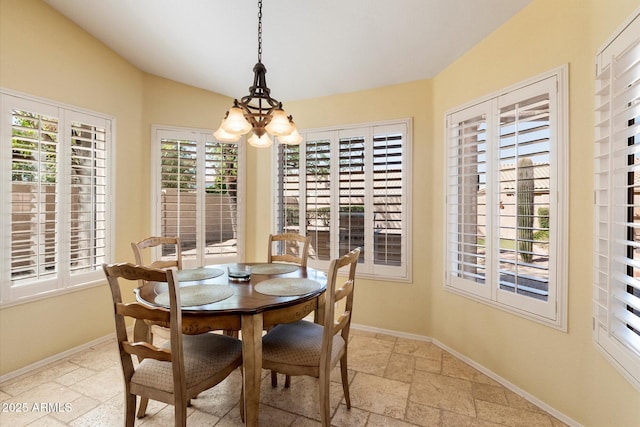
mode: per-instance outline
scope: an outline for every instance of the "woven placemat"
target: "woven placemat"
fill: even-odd
[[[182,307],[196,306],[208,304],[223,300],[233,295],[233,290],[230,286],[222,285],[196,285],[192,286],[179,287],[181,303]],[[155,299],[155,303],[165,307],[169,307],[169,291],[157,295]]]
[[[251,266],[252,272],[254,274],[274,275],[290,273],[298,270],[299,266],[291,264],[266,263],[264,264],[256,264]]]
[[[254,289],[258,292],[263,294],[275,296],[290,296],[303,295],[320,289],[322,285],[320,283],[313,280],[300,278],[273,278],[261,282],[256,285]]]
[[[197,268],[185,269],[177,271],[177,274],[179,281],[194,281],[217,277],[225,273],[224,271],[216,268],[201,267]]]

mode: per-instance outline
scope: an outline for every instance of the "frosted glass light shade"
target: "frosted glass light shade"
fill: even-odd
[[[239,107],[232,107],[229,111],[227,117],[223,121],[221,126],[227,133],[232,134],[236,134],[240,135],[245,134],[251,130],[252,126],[247,120],[244,115],[243,110]]]
[[[271,146],[273,142],[272,141],[269,137],[267,133],[264,133],[263,135],[259,137],[254,134],[248,139],[248,142],[251,146],[259,148],[265,148]]]
[[[292,132],[288,135],[278,137],[278,141],[283,144],[288,145],[297,145],[301,143],[303,138],[302,137],[297,130],[297,129],[294,128],[293,132]]]
[[[215,138],[219,141],[226,142],[234,142],[238,141],[241,137],[241,134],[231,134],[225,131],[221,125],[218,129],[214,134]]]
[[[265,128],[268,133],[274,136],[278,137],[290,134],[294,129],[291,125],[289,120],[286,114],[283,109],[279,108],[273,110],[273,116]]]

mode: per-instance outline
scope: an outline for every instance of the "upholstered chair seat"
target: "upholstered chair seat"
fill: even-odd
[[[263,359],[269,363],[281,363],[305,367],[319,367],[322,348],[322,335],[324,331],[324,326],[303,320],[292,323],[279,325],[272,329],[263,339]],[[340,334],[333,336],[331,364],[335,365],[344,351],[345,341]]]

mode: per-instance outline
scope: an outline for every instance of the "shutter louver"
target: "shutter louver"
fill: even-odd
[[[609,128],[610,108],[611,104],[610,99],[610,76],[611,68],[607,67],[596,77],[596,137],[594,173],[595,171],[594,186],[595,197],[594,220],[594,316],[599,326],[608,331],[608,310],[609,302],[608,288],[611,280],[610,267],[610,247],[609,243],[611,207],[610,179],[612,162],[611,157],[612,147]]]

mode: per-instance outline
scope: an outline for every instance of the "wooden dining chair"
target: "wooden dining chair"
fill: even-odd
[[[172,237],[152,236],[137,242],[132,242],[131,245],[134,255],[136,264],[142,266],[153,268],[165,269],[175,267],[179,270],[182,270],[182,253],[180,237]],[[149,250],[161,246],[164,248],[165,244],[169,247],[173,247],[171,256],[162,258],[151,262],[145,262],[145,258],[143,254]],[[138,321],[134,323],[134,328],[137,334],[145,333],[149,334],[148,340],[152,341],[154,331],[160,333],[165,337],[167,331],[163,328],[156,326],[150,327]],[[145,284],[145,280],[139,280],[139,288]]]
[[[356,268],[360,252],[360,247],[339,258],[331,261],[327,278],[326,301],[323,322],[319,324],[304,320],[276,326],[265,335],[262,340],[263,368],[290,376],[305,375],[319,378],[319,400],[322,426],[330,426],[330,405],[329,392],[331,370],[339,361],[344,396],[347,408],[351,407],[347,374],[347,349],[352,312]],[[348,269],[347,280],[338,287],[337,273],[343,268]],[[344,299],[344,311],[335,319],[336,303]]]
[[[176,426],[186,426],[186,412],[190,399],[195,397],[201,392],[214,386],[223,380],[242,364],[242,344],[238,339],[211,333],[195,335],[186,335],[182,333],[182,314],[178,289],[179,285],[175,268],[165,270],[148,268],[127,263],[107,265],[102,265],[112,294],[115,319],[116,335],[125,382],[125,426],[133,426],[137,396],[141,397],[140,407],[137,414],[139,418],[144,416],[149,398],[174,405]],[[169,309],[161,308],[154,308],[135,302],[123,304],[120,279],[168,283]],[[170,328],[170,341],[159,347],[148,341],[133,342],[128,339],[125,317],[162,324]],[[142,361],[136,366],[132,356],[138,356]],[[244,418],[243,406],[241,402],[241,417]]]
[[[294,263],[306,268],[311,236],[300,235],[295,233],[285,233],[281,234],[270,234],[268,242],[268,262],[283,262]]]
[[[138,242],[132,242],[131,245],[137,265],[146,266],[152,268],[159,268],[164,269],[172,267],[176,267],[178,270],[182,270],[182,252],[180,238],[178,237],[160,237],[152,236]],[[144,250],[150,248],[154,248],[163,245],[171,245],[175,247],[174,255],[169,258],[164,258],[156,260],[150,263],[145,263],[143,255]]]

